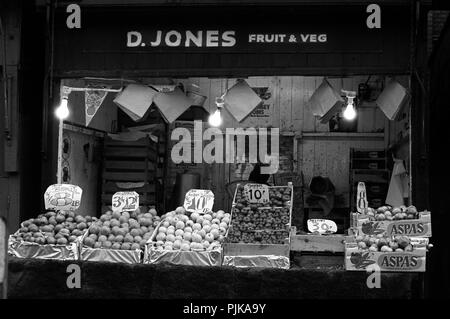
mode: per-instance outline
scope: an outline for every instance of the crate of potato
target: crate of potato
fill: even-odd
[[[221,266],[222,262],[222,244],[225,238],[231,219],[231,215],[221,210],[214,212],[210,212],[203,214],[187,212],[183,207],[179,207],[175,210],[163,215],[163,219],[146,246],[144,263],[155,264],[165,262],[173,264],[204,266]]]
[[[244,185],[237,185],[232,205],[232,215],[231,226],[227,234],[224,246],[224,265],[239,267],[256,267],[279,268],[289,269],[290,265],[289,257],[290,249],[290,238],[292,211],[293,188],[291,183],[287,186],[269,186],[269,203],[249,203],[244,194]]]
[[[431,213],[428,211],[418,212],[415,206],[410,206],[409,207],[403,206],[394,208],[390,206],[383,206],[376,209],[368,208],[366,214],[352,213],[351,217],[352,225],[361,235],[372,235],[385,234],[389,237],[399,235],[404,235],[412,237],[432,237],[431,222]]]
[[[347,271],[367,271],[369,267],[373,267],[378,270],[388,272],[425,272],[426,268],[426,253],[429,246],[429,238],[412,238],[405,236],[397,236],[390,238],[380,234],[378,235],[359,235],[350,240],[345,243],[345,266]]]
[[[151,237],[156,227],[160,223],[160,218],[154,208],[148,209],[144,207],[140,207],[132,212],[116,212],[108,211],[103,214],[97,222],[93,223],[85,233],[82,239],[82,243],[80,249],[80,259],[88,261],[99,261],[134,264],[142,262],[144,249],[146,243]]]
[[[36,218],[27,220],[22,223],[20,229],[14,234],[10,236],[8,250],[10,255],[22,258],[56,259],[61,260],[78,260],[78,245],[83,234],[90,225],[98,220],[94,217],[81,215],[71,211],[63,211],[59,212],[51,211],[47,211]]]

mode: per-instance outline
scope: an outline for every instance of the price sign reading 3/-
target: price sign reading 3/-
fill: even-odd
[[[212,210],[214,202],[214,193],[210,190],[191,189],[186,193],[183,207],[188,211],[193,213],[194,212],[202,214]]]
[[[65,211],[70,210],[72,211],[77,209],[80,207],[82,194],[82,190],[79,186],[68,184],[56,184],[49,186],[44,194],[45,209],[51,209]]]
[[[131,192],[117,192],[113,195],[112,200],[112,208],[113,212],[132,211],[136,210],[139,206],[139,194],[134,191],[129,191]]]
[[[326,233],[335,233],[337,230],[337,226],[335,222],[330,220],[322,219],[308,219],[307,224],[308,230],[312,233],[317,233],[321,234]]]
[[[264,204],[269,202],[270,201],[269,196],[269,190],[267,185],[261,184],[246,184],[244,187],[244,194],[246,198],[249,203],[262,203]]]

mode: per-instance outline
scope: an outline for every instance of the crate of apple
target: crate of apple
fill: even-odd
[[[77,245],[87,228],[97,221],[96,217],[86,216],[70,211],[48,211],[39,215],[35,218],[29,219],[23,222],[20,229],[16,233],[10,237],[10,253],[18,257],[27,257],[47,259],[78,259],[78,254]]]
[[[226,243],[235,243],[258,244],[285,244],[289,237],[289,232],[287,231],[242,231],[238,230],[236,231],[230,231],[226,239]]]
[[[406,206],[394,207],[386,205],[387,206],[382,206],[376,209],[368,208],[366,214],[369,218],[369,220],[374,221],[386,221],[384,220],[391,221],[398,220],[415,219],[419,219],[419,213],[415,206],[411,206],[407,207]]]
[[[409,237],[405,236],[396,236],[392,238],[389,238],[381,234],[375,236],[365,235],[359,235],[355,237],[355,240],[359,249],[364,250],[368,250],[374,252],[413,252],[413,246]]]

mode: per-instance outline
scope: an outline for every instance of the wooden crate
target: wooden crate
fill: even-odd
[[[316,252],[333,253],[343,253],[345,250],[345,241],[348,240],[348,236],[344,235],[318,235],[314,234],[294,235],[291,234],[290,245],[290,250],[300,252],[311,252],[318,253]]]
[[[352,227],[356,228],[360,234],[375,235],[380,234],[384,234],[389,237],[397,235],[405,235],[411,237],[432,237],[431,220],[431,213],[427,211],[419,212],[419,219],[410,219],[390,221],[386,220],[382,221],[370,221],[367,215],[356,213],[351,213]]]
[[[424,246],[414,247],[413,252],[371,252],[366,249],[362,250],[358,248],[356,242],[350,242],[345,244],[345,269],[349,271],[367,271],[367,267],[374,265],[378,266],[380,271],[387,272],[425,272],[426,268],[426,247]]]
[[[106,137],[104,142],[102,186],[102,201],[103,205],[111,205],[112,196],[115,192],[122,191],[136,191],[140,196],[140,204],[145,205],[156,205],[157,201],[157,189],[156,185],[157,177],[156,173],[158,168],[157,157],[158,144],[154,142],[148,137],[140,138],[136,140],[117,140],[110,137]],[[131,188],[127,187],[120,187],[118,183],[143,183],[143,185]]]
[[[290,214],[288,228],[288,236],[283,244],[264,244],[242,243],[232,243],[226,242],[223,244],[224,254],[224,261],[227,257],[246,258],[250,259],[254,258],[256,264],[258,264],[258,258],[265,256],[275,256],[284,259],[289,265],[290,249],[290,231],[292,220],[293,189],[293,184],[289,182],[287,186],[269,186],[269,189],[272,189],[290,187],[291,191],[291,197],[289,211]],[[235,191],[232,204],[232,211],[231,221],[233,218],[233,213],[236,202],[236,194],[241,184],[238,184]],[[271,263],[267,261],[266,266]]]

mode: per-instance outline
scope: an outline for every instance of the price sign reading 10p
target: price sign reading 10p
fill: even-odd
[[[246,198],[249,203],[262,203],[264,204],[269,202],[270,201],[269,196],[269,189],[267,185],[261,184],[246,184],[244,187],[244,194]]]
[[[210,190],[191,189],[186,193],[183,207],[188,211],[192,213],[196,212],[202,214],[212,210],[214,202],[214,193]]]
[[[131,192],[117,192],[113,195],[112,200],[112,208],[113,212],[132,211],[136,210],[139,206],[139,194],[134,191],[129,191]]]

